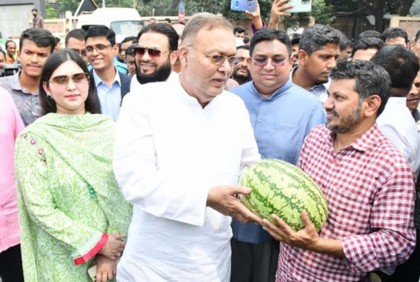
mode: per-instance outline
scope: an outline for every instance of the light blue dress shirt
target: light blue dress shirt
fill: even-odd
[[[304,139],[313,127],[320,124],[325,124],[326,120],[326,116],[325,111],[321,102],[318,98],[306,90],[294,84],[290,79],[270,97],[266,98],[260,96],[252,81],[230,90],[242,98],[249,112],[252,126],[259,150],[262,158],[271,158],[283,160],[295,165],[297,161]],[[236,220],[232,221],[233,237],[237,240],[250,243],[261,243],[271,240],[271,236],[258,225],[253,223],[243,224]]]
[[[110,87],[104,82],[103,82],[93,69],[93,75],[100,103],[101,113],[109,116],[115,121],[117,120],[119,113],[121,105],[121,82],[119,73],[116,70],[116,75],[113,82]]]

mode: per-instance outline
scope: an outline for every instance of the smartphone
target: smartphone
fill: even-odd
[[[231,0],[231,4],[230,9],[234,11],[239,11],[243,12],[247,11],[252,12],[256,11],[257,7],[257,0]]]
[[[288,10],[287,11],[287,12],[292,13],[297,13],[310,12],[312,7],[312,5],[311,0],[291,0],[287,3],[290,4],[294,7],[292,9]]]

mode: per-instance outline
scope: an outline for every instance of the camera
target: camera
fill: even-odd
[[[6,76],[10,76],[16,74],[19,70],[19,65],[15,64],[5,64],[3,68],[1,69],[0,70],[0,76],[4,77]]]

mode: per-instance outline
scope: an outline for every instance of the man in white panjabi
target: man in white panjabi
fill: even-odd
[[[247,111],[241,99],[223,89],[233,66],[237,62],[235,43],[231,25],[225,18],[202,12],[193,17],[185,27],[179,54],[182,69],[179,79],[142,85],[137,92],[126,96],[118,119],[114,155],[114,170],[124,196],[135,208],[124,253],[118,266],[117,281],[230,281],[230,260],[231,216],[245,222],[254,221],[260,223],[260,219],[243,206],[235,195],[250,193],[249,188],[236,186],[241,168],[256,161],[260,158]]]

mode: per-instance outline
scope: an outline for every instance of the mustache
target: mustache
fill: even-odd
[[[406,100],[408,101],[416,101],[420,100],[420,97],[416,97],[418,98],[412,98]]]
[[[326,112],[332,114],[336,117],[340,116],[337,114],[339,113],[334,110],[326,110]]]

